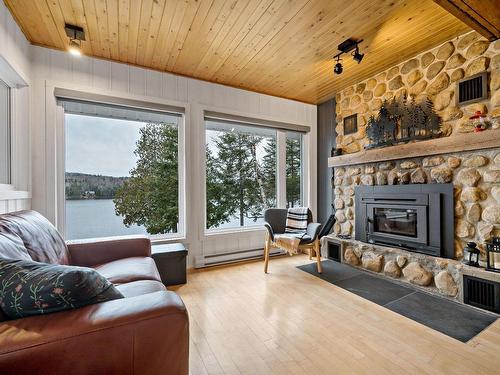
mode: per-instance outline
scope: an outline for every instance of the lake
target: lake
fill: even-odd
[[[127,228],[123,223],[123,217],[115,215],[115,207],[112,199],[103,199],[101,200],[66,200],[66,222],[65,229],[66,233],[65,238],[69,240],[73,239],[77,239],[101,237],[125,235],[138,234],[147,234],[145,227],[134,225]]]
[[[97,199],[95,200],[66,200],[66,213],[65,238],[69,240],[113,236],[140,234],[147,234],[146,229],[142,226],[133,225],[127,228],[123,223],[123,217],[115,215],[115,207],[112,199]],[[220,225],[218,229],[239,227],[239,220],[235,217],[230,222]],[[251,219],[245,219],[245,225],[257,225],[263,222],[263,218],[259,218],[256,223]]]

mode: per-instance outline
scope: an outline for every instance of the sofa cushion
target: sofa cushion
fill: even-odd
[[[24,246],[32,259],[39,262],[54,264],[61,264],[65,265],[69,264],[69,254],[63,238],[57,230],[45,217],[34,211],[21,211],[12,213],[0,215],[0,232],[10,232],[16,234],[23,242]]]
[[[73,266],[55,265],[24,260],[16,260],[0,258],[0,277],[2,281],[2,288],[0,292],[0,306],[6,317],[13,319],[62,311],[124,297],[107,279],[91,268]]]
[[[114,284],[121,284],[139,280],[150,280],[161,281],[157,268],[153,259],[149,257],[130,257],[109,262],[101,265],[95,266],[96,270]]]
[[[166,287],[160,282],[153,280],[138,280],[140,281],[135,281],[123,284],[115,285],[116,289],[126,298],[128,298],[159,291],[165,291]]]
[[[24,244],[20,237],[13,233],[5,228],[0,234],[0,257],[10,259],[15,259],[32,260],[27,250],[24,246]]]

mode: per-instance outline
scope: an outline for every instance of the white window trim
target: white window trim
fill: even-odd
[[[203,181],[202,185],[203,219],[203,232],[206,237],[225,234],[235,234],[245,232],[261,232],[263,228],[262,224],[244,226],[228,228],[221,228],[207,229],[206,210],[207,210],[206,189],[206,155],[205,151],[206,139],[206,135],[205,112],[217,112],[221,114],[227,113],[230,116],[239,116],[248,118],[251,126],[251,118],[255,119],[256,126],[261,126],[262,121],[273,121],[273,119],[265,116],[259,118],[254,115],[241,113],[208,106],[200,106],[201,113],[202,133],[201,139],[203,147],[202,162],[202,171]],[[277,174],[276,178],[277,192],[277,208],[286,208],[286,130],[277,129]],[[311,128],[308,132],[303,133],[302,149],[302,165],[301,188],[303,205],[310,201],[308,191],[309,179],[309,154],[307,151],[307,145],[311,136]],[[295,124],[290,122],[291,127],[289,131],[294,131],[293,126],[301,126],[301,124]]]
[[[28,86],[28,82],[12,67],[4,57],[0,55],[0,78],[9,88],[9,128],[9,135],[10,139],[9,150],[10,155],[9,166],[9,184],[0,184],[0,200],[21,199],[31,199],[31,193],[25,190],[19,189],[18,185],[19,179],[18,174],[23,172],[17,169],[21,163],[22,156],[20,154],[26,150],[19,150],[15,141],[17,136],[19,136],[18,125],[19,121],[16,110],[18,101],[19,89],[23,88]]]
[[[64,112],[62,106],[58,105],[55,95],[55,89],[80,91],[89,95],[102,95],[130,100],[134,100],[175,107],[184,108],[179,125],[179,170],[179,232],[163,235],[150,235],[151,241],[156,243],[186,240],[188,227],[186,225],[188,214],[186,210],[187,179],[186,172],[186,157],[189,146],[186,142],[186,130],[190,117],[190,107],[188,103],[163,99],[156,97],[142,96],[108,90],[97,90],[93,88],[53,81],[45,81],[47,138],[46,138],[47,160],[54,160],[54,164],[47,163],[46,180],[51,185],[46,187],[47,195],[47,215],[61,233],[65,233],[65,135]],[[53,128],[49,124],[54,124]],[[53,134],[54,138],[50,139]],[[55,138],[55,146],[53,141]]]

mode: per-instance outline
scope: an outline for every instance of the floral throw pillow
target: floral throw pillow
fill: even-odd
[[[35,315],[57,312],[124,297],[107,279],[91,268],[48,264],[25,260],[16,260],[0,258],[0,307],[7,319],[15,319]]]

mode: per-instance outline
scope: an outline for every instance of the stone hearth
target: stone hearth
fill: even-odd
[[[338,238],[333,234],[322,238],[322,256],[327,257],[328,241],[340,242],[342,247],[342,262],[369,272],[382,275],[402,284],[411,284],[414,288],[459,302],[463,302],[463,285],[462,280],[464,274],[500,283],[500,274],[487,271],[481,268],[467,266],[458,260],[439,258],[395,248],[368,244],[352,239],[347,240]]]
[[[334,171],[336,222],[333,229],[334,234],[354,235],[354,188],[358,185],[382,185],[434,183],[453,183],[455,203],[455,259],[438,258],[394,248],[373,245],[351,240],[343,241],[343,261],[357,267],[361,267],[372,272],[382,273],[389,277],[413,284],[438,294],[461,300],[461,273],[464,267],[460,261],[463,256],[463,248],[468,241],[475,241],[482,252],[481,258],[484,262],[484,242],[492,237],[500,235],[500,149],[495,149],[465,152],[422,158],[416,158],[346,167],[336,167]]]

